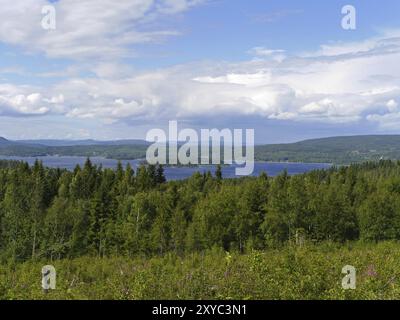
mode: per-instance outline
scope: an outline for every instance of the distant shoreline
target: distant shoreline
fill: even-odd
[[[50,155],[32,156],[17,156],[1,155],[0,153],[0,159],[7,160],[13,160],[14,158],[17,160],[27,158],[33,158],[37,159],[44,158],[75,158],[94,159],[111,160],[124,162],[125,161],[135,161],[140,162],[140,161],[144,162],[147,160],[143,158],[125,158],[127,159],[112,158],[101,156],[89,156],[67,155],[54,155],[48,154]],[[254,163],[258,163],[281,164],[311,164],[320,165],[318,164],[325,165],[338,165],[331,162],[314,162],[292,161],[274,161],[258,160],[254,160]],[[167,164],[162,166],[175,168],[184,167],[194,167],[211,166],[215,166],[219,164],[215,164],[209,163],[211,164],[202,164],[180,165],[173,165]],[[234,163],[232,164],[221,164],[221,166],[231,166],[236,164]]]
[[[236,176],[235,171],[236,165],[226,165],[222,166],[223,178],[227,179],[247,177],[254,177],[258,176],[263,172],[272,177],[277,175],[285,171],[290,175],[302,174],[310,171],[319,170],[323,170],[331,168],[332,164],[315,163],[275,162],[259,161],[255,161],[254,170],[252,174],[248,176]],[[87,157],[75,156],[53,156],[31,157],[5,156],[0,156],[0,160],[7,160],[22,161],[32,165],[38,160],[42,161],[44,167],[64,169],[69,171],[73,171],[77,165],[83,167]],[[214,174],[217,165],[210,165],[188,166],[164,166],[164,170],[167,180],[181,180],[189,178],[197,172],[204,174],[208,172]],[[90,157],[91,161],[93,165],[100,166],[104,169],[115,169],[120,161],[124,168],[128,163],[134,168],[137,168],[143,159],[127,160],[121,160],[109,159],[102,157]]]

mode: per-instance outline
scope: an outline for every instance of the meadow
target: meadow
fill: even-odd
[[[302,247],[291,245],[264,251],[253,251],[243,254],[234,251],[229,253],[217,248],[190,254],[181,257],[171,253],[158,257],[147,258],[143,257],[129,258],[117,257],[99,258],[87,256],[71,259],[52,261],[57,271],[56,289],[44,294],[41,288],[41,267],[49,261],[43,261],[3,264],[0,268],[0,299],[150,299],[209,299],[213,300],[226,299],[265,299],[269,300],[282,299],[400,299],[400,245],[395,242],[384,242],[377,244],[354,243],[338,244],[326,242],[316,245],[307,243]],[[343,276],[342,269],[344,265],[353,265],[357,271],[355,290],[344,290],[341,285]]]

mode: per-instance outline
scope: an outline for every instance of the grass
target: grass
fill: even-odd
[[[69,260],[61,260],[52,262],[57,271],[57,288],[46,294],[41,290],[41,269],[44,264],[51,264],[47,261],[4,264],[0,266],[0,299],[7,299],[212,299],[368,299],[400,299],[400,244],[392,242],[375,244],[352,243],[343,245],[327,243],[319,245],[307,245],[301,248],[288,246],[264,252],[255,251],[245,254],[227,253],[217,249],[202,253],[187,254],[184,258],[171,254],[162,257],[144,258],[134,258],[112,257],[105,258],[85,257]],[[344,290],[341,285],[344,276],[341,272],[344,265],[353,265],[357,271],[357,288],[353,290]]]

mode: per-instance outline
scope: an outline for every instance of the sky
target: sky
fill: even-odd
[[[122,1],[106,0],[0,0],[0,135],[9,139],[144,139],[148,130],[168,127],[168,121],[177,120],[180,128],[209,129],[215,128],[254,129],[256,143],[282,143],[320,137],[363,134],[400,134],[400,2],[396,0],[327,0],[126,0]],[[351,30],[342,28],[342,8],[349,4],[355,8],[356,28]],[[49,17],[41,9],[49,4],[55,8],[55,29],[43,28],[42,20]]]

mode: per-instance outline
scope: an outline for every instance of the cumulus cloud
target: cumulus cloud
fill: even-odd
[[[63,95],[53,96],[47,97],[38,92],[32,92],[33,88],[21,88],[11,85],[0,85],[0,114],[4,116],[24,116],[43,115],[50,112],[59,113],[63,113],[63,107],[64,99]]]
[[[398,111],[398,103],[393,99],[392,99],[388,101],[386,105],[388,109],[389,112],[394,112]]]
[[[271,119],[299,121],[354,122],[364,118],[375,122],[373,115],[382,115],[397,111],[397,102],[400,92],[400,84],[396,77],[400,71],[395,62],[399,57],[398,53],[387,54],[384,47],[381,52],[377,51],[367,57],[363,56],[344,57],[340,54],[327,60],[325,55],[313,58],[293,57],[282,63],[278,64],[267,61],[252,61],[234,64],[220,64],[216,69],[212,64],[191,64],[139,74],[135,76],[118,78],[98,78],[72,79],[57,85],[57,90],[65,94],[67,102],[75,106],[68,112],[68,116],[87,117],[97,117],[117,120],[126,118],[159,119],[211,117],[217,115],[255,115]],[[386,77],[388,81],[373,81],[374,75],[379,74]]]
[[[46,2],[42,0],[27,0],[9,7],[0,13],[0,41],[20,45],[29,50],[41,50],[51,57],[67,57],[80,60],[89,57],[100,57],[92,66],[93,76],[82,77],[73,69],[68,79],[54,84],[47,88],[30,88],[7,85],[0,89],[0,110],[4,113],[23,115],[54,113],[63,114],[70,118],[97,119],[108,122],[137,120],[202,119],[218,115],[229,116],[254,116],[265,119],[335,123],[349,123],[366,120],[383,128],[399,126],[400,73],[400,30],[385,31],[378,36],[357,42],[324,44],[314,52],[290,54],[282,49],[272,49],[259,46],[250,49],[251,59],[243,62],[198,62],[150,71],[139,72],[121,62],[120,58],[133,53],[134,44],[153,41],[161,35],[172,34],[176,31],[160,29],[149,31],[142,25],[158,16],[180,13],[204,1],[197,0],[161,0],[113,1],[109,0],[59,1],[55,4],[60,18],[56,30],[49,33],[41,30],[33,13]],[[103,56],[116,57],[115,61],[103,61]],[[12,22],[25,19],[27,23]]]

